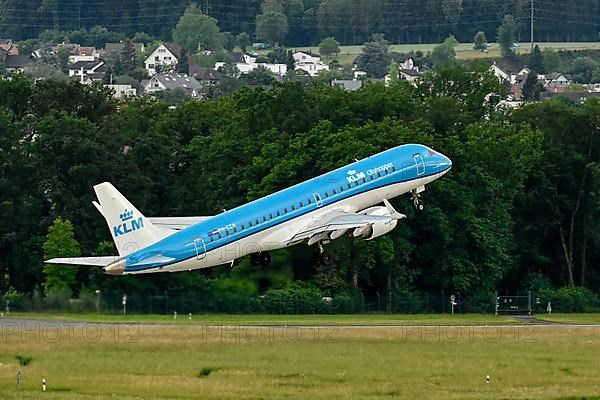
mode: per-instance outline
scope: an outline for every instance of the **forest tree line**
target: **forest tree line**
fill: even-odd
[[[415,293],[454,293],[489,303],[490,292],[513,293],[528,289],[583,288],[589,292],[600,292],[600,163],[600,100],[577,104],[560,99],[530,104],[512,112],[497,105],[507,90],[485,65],[474,64],[473,71],[453,64],[426,75],[417,87],[398,81],[388,87],[375,82],[354,93],[314,82],[275,84],[271,90],[246,88],[215,100],[187,101],[174,109],[160,100],[144,97],[117,104],[102,86],[83,86],[76,82],[42,81],[35,83],[23,76],[0,82],[0,255],[0,292],[47,293],[49,276],[43,265],[44,257],[69,255],[50,252],[48,229],[69,220],[74,242],[67,242],[69,251],[87,255],[116,255],[106,223],[92,205],[94,184],[109,180],[147,216],[214,215],[372,154],[407,142],[423,143],[449,156],[455,164],[451,172],[427,188],[424,212],[416,213],[407,198],[393,199],[394,206],[408,216],[392,233],[371,242],[342,238],[327,245],[334,256],[333,265],[315,267],[310,263],[311,249],[302,245],[275,252],[271,268],[253,268],[245,258],[235,268],[219,267],[199,272],[110,278],[91,268],[69,270],[73,278],[61,279],[71,294],[100,287],[104,293],[154,294],[184,293],[217,284],[229,296],[240,291],[251,297],[285,286],[289,281],[304,282],[328,297],[360,292],[366,296],[382,295],[387,299],[405,299]]]
[[[206,14],[218,20],[221,30],[235,35],[245,31],[258,41],[265,38],[257,37],[257,24],[265,24],[281,32],[282,43],[288,46],[316,45],[325,37],[332,36],[345,45],[365,43],[373,33],[383,33],[391,43],[438,43],[452,33],[460,42],[470,42],[478,31],[484,31],[489,39],[494,39],[505,15],[512,15],[518,23],[518,40],[529,40],[530,0],[369,0],[203,0],[195,4]],[[131,37],[136,33],[144,32],[160,39],[167,39],[187,6],[195,3],[188,0],[145,0],[127,1],[105,0],[84,1],[80,0],[0,0],[0,36],[20,40],[35,38],[45,30],[73,31],[101,26]],[[600,32],[600,0],[534,0],[535,39],[542,41],[598,41]]]

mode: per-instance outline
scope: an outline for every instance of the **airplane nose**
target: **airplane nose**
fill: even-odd
[[[450,169],[452,166],[452,161],[446,156],[440,153],[438,153],[440,160],[438,163],[438,168],[442,170],[442,171],[446,171]]]

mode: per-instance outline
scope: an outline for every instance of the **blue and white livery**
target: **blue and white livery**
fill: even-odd
[[[406,144],[377,154],[220,214],[208,217],[145,217],[113,186],[107,182],[94,186],[98,201],[93,203],[106,220],[118,250],[119,256],[50,259],[45,263],[101,266],[106,274],[117,275],[192,270],[230,263],[249,254],[253,265],[269,265],[271,260],[270,251],[301,243],[315,244],[317,249],[313,258],[315,263],[329,264],[331,256],[323,250],[323,245],[346,234],[369,241],[390,231],[406,216],[396,211],[388,200],[409,192],[416,208],[421,211],[423,207],[420,196],[426,185],[446,174],[453,167],[450,159],[426,146],[417,144]]]

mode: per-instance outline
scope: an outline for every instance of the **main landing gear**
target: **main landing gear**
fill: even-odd
[[[424,209],[424,204],[419,191],[418,193],[417,189],[416,189],[411,191],[411,199],[413,203],[415,210],[419,211],[423,211]]]
[[[268,251],[264,251],[264,252],[250,254],[250,259],[251,265],[256,266],[269,266],[271,263],[271,256],[269,252]]]
[[[327,266],[331,264],[333,260],[333,258],[331,254],[325,251],[321,243],[318,244],[318,249],[313,253],[312,258],[312,262],[315,266],[319,266],[322,265]]]

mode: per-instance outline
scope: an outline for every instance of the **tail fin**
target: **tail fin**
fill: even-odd
[[[110,183],[105,182],[94,186],[94,189],[100,204],[99,210],[106,220],[120,256],[125,256],[150,245],[157,242],[166,235],[157,228],[142,214]]]

